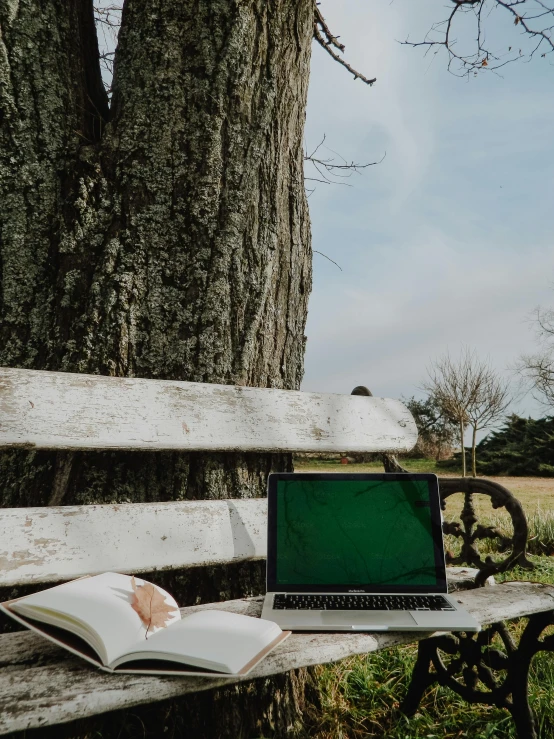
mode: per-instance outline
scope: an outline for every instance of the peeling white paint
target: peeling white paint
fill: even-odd
[[[45,448],[203,449],[293,451],[399,451],[412,448],[417,436],[414,420],[402,404],[394,400],[191,383],[99,377],[0,368],[0,446],[34,446]],[[177,568],[266,557],[266,499],[238,499],[163,503],[40,508],[4,509],[0,516],[0,585],[43,583],[109,570],[132,572]],[[108,711],[169,698],[236,681],[106,674],[94,670],[32,633],[0,635],[0,734],[64,722]],[[429,634],[399,633],[294,634],[258,665],[248,678],[267,676],[415,641]],[[483,625],[554,608],[554,586],[521,582],[462,592],[455,596]],[[182,613],[213,608],[260,616],[260,597],[183,609]],[[470,568],[459,568],[449,575],[453,591],[463,587],[476,573]]]
[[[417,429],[410,413],[401,402],[391,399],[183,382],[81,375],[76,374],[0,368],[0,446],[52,449],[101,449],[263,451],[398,452],[411,450],[417,439]]]
[[[266,557],[266,529],[267,499],[236,499],[142,504],[98,505],[71,507],[4,509],[0,515],[0,586],[53,582],[105,571],[142,572],[156,569],[161,570],[262,558]]]

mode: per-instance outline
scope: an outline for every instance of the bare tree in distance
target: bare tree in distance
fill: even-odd
[[[534,321],[537,334],[542,349],[535,354],[521,356],[515,366],[515,370],[532,389],[534,398],[551,410],[554,408],[554,309],[543,309],[539,307],[535,310]]]
[[[443,49],[448,57],[448,69],[457,76],[477,76],[479,72],[490,71],[496,72],[505,66],[519,60],[530,61],[535,55],[545,58],[554,51],[554,0],[450,0],[448,16],[439,22],[434,23],[424,39],[416,42],[407,39],[402,43],[415,47],[425,47],[427,53],[432,51],[436,55]],[[504,13],[512,22],[518,33],[513,41],[499,47],[492,46],[490,41],[491,31],[498,21],[499,13]],[[459,28],[464,29],[468,21],[473,22],[473,36],[470,45],[462,51],[456,33]],[[464,38],[462,43],[466,41],[466,33],[463,29]]]
[[[431,366],[428,370],[428,381],[423,384],[422,388],[430,395],[434,397],[445,415],[455,420],[458,426],[462,460],[462,476],[466,477],[466,464],[464,438],[466,428],[470,421],[470,410],[480,399],[490,367],[479,359],[473,350],[463,348],[458,359],[453,359],[448,352],[444,356],[432,361]]]
[[[488,428],[503,417],[504,413],[512,400],[509,390],[509,381],[503,380],[493,368],[486,364],[482,378],[482,382],[479,388],[474,402],[469,405],[467,413],[468,423],[472,428],[472,476],[476,478],[476,431]]]

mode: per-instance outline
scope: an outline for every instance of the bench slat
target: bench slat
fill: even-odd
[[[138,504],[2,509],[0,517],[0,586],[8,586],[54,582],[107,571],[135,573],[265,558],[267,539],[267,500],[265,498]],[[449,568],[449,583],[456,588],[467,587],[475,578],[477,570],[469,568]]]
[[[413,417],[398,400],[333,394],[308,393],[273,389],[185,382],[109,377],[5,368],[0,368],[0,447],[17,447],[61,449],[211,450],[234,451],[339,452],[408,451],[416,444],[417,431]]]
[[[107,711],[120,709],[151,702],[153,696],[161,700],[233,683],[234,679],[175,678],[150,676],[110,675],[96,669],[54,647],[35,634],[5,634],[0,639],[0,734],[51,724],[61,723]],[[336,661],[349,656],[371,652],[396,645],[415,642],[430,635],[426,633],[352,633],[295,633],[257,666],[247,679],[276,674],[300,667]],[[495,586],[493,602],[488,588],[458,593],[457,597],[482,625],[552,609],[554,605],[554,586],[521,582]],[[262,599],[258,598],[218,603],[182,609],[182,615],[208,608],[258,615],[261,611]]]
[[[104,505],[3,509],[0,514],[0,586],[53,582],[106,571],[120,571],[134,573],[263,558],[266,556],[267,499],[238,499],[141,504]]]

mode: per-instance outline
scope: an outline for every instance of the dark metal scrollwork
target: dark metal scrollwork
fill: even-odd
[[[461,552],[456,558],[447,553],[447,564],[467,564],[478,568],[479,572],[476,578],[476,586],[483,585],[489,576],[508,570],[517,565],[527,569],[533,569],[534,565],[528,560],[525,553],[528,534],[527,521],[521,505],[511,492],[497,483],[481,478],[447,478],[439,477],[439,487],[442,507],[444,511],[447,498],[456,493],[464,493],[464,506],[460,516],[461,522],[443,522],[443,532],[461,539]],[[493,509],[505,507],[511,517],[513,528],[513,537],[507,537],[494,527],[479,524],[473,504],[473,494],[482,494],[490,496]],[[485,538],[498,539],[500,552],[508,551],[503,561],[495,562],[489,555],[483,561],[475,545],[478,540]]]
[[[515,723],[519,739],[537,739],[536,722],[528,701],[528,678],[531,659],[540,651],[554,652],[554,634],[540,638],[545,628],[554,624],[554,611],[547,611],[531,616],[517,646],[504,623],[496,623],[476,634],[448,634],[419,641],[418,656],[412,675],[410,686],[401,707],[405,714],[412,715],[416,712],[425,691],[436,682],[451,689],[468,702],[491,705],[509,710]],[[500,637],[501,649],[492,641],[495,636]]]

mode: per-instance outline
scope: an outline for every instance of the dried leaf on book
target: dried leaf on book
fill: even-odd
[[[131,576],[131,583],[134,593],[131,605],[139,616],[143,624],[147,627],[146,636],[149,630],[156,627],[165,627],[172,617],[175,612],[175,608],[165,602],[165,597],[155,586],[149,583],[137,586],[134,576]]]

